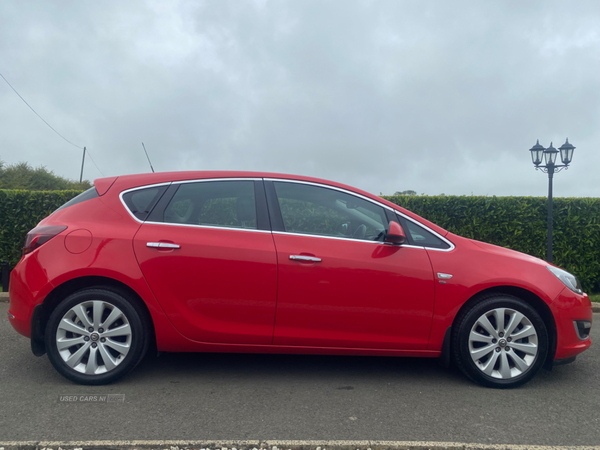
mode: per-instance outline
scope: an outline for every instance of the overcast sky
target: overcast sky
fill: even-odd
[[[539,138],[541,145],[560,147],[567,137],[576,148],[571,168],[555,176],[555,196],[600,197],[600,1],[403,1],[301,0],[125,1],[36,1],[4,0],[0,2],[0,72],[45,120],[75,145],[88,148],[98,168],[86,160],[84,179],[150,171],[142,146],[144,142],[156,171],[223,169],[260,170],[308,175],[344,182],[377,194],[409,189],[431,195],[547,195],[547,175],[533,169],[529,151]],[[25,161],[71,179],[79,179],[82,151],[55,135],[0,78],[0,159],[9,164]]]

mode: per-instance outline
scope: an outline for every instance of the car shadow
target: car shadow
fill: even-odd
[[[212,379],[216,377],[234,379],[242,376],[246,381],[253,378],[274,380],[278,379],[319,380],[338,380],[345,377],[365,381],[377,379],[380,383],[383,380],[405,381],[436,384],[442,382],[465,384],[469,382],[454,368],[446,369],[439,364],[437,358],[424,358],[361,356],[243,354],[223,353],[163,353],[146,357],[134,371],[127,378],[139,382],[150,381],[157,378],[176,378],[181,380],[191,378],[198,380],[203,378]]]

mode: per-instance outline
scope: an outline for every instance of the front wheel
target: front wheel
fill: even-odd
[[[143,357],[147,347],[147,334],[144,329],[140,314],[125,297],[115,292],[103,289],[88,289],[72,294],[60,303],[50,316],[46,329],[46,347],[49,358],[56,370],[70,380],[80,384],[93,385],[108,384],[121,377],[136,366]]]
[[[530,305],[515,297],[508,295],[495,295],[486,298],[461,313],[457,318],[453,333],[453,353],[456,364],[463,373],[476,382],[485,386],[497,388],[509,388],[521,385],[530,380],[543,366],[548,350],[548,335],[546,327],[540,316]]]

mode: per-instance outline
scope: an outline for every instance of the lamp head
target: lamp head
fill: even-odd
[[[572,160],[575,147],[570,144],[567,138],[565,143],[560,147],[559,148],[562,162],[564,165],[568,165]]]
[[[552,142],[551,142],[550,146],[544,150],[543,154],[544,156],[545,162],[547,166],[553,166],[555,163],[558,154],[558,150],[553,147]]]
[[[543,153],[545,149],[544,148],[544,147],[539,144],[539,140],[537,140],[537,143],[530,150],[533,164],[537,167],[538,166],[542,163]]]

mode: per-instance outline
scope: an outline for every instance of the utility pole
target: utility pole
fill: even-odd
[[[83,154],[81,170],[80,179],[80,183],[82,183],[83,173],[84,167],[85,155],[86,151],[86,147],[84,147],[83,150]]]

